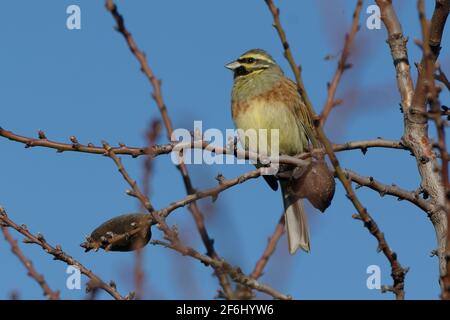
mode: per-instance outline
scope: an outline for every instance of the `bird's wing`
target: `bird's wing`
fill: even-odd
[[[297,89],[297,85],[290,79],[286,78],[286,82],[287,86],[286,86],[290,96],[292,96],[292,106],[291,106],[299,122],[302,126],[308,138],[311,142],[314,148],[316,148],[320,146],[315,134],[314,129],[314,125],[307,108],[304,102]]]

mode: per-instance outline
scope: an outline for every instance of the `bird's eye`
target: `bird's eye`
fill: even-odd
[[[255,59],[253,58],[248,58],[247,61],[249,63],[254,63],[255,61]]]

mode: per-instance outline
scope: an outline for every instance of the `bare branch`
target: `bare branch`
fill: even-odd
[[[379,192],[380,196],[389,195],[396,197],[400,200],[406,200],[411,203],[415,205],[421,209],[428,214],[432,214],[432,211],[434,208],[428,201],[420,197],[420,194],[417,192],[409,191],[402,189],[394,184],[390,185],[386,185],[376,180],[372,177],[364,177],[350,170],[346,169],[345,172],[350,180],[354,181],[360,186],[364,186],[376,191]]]
[[[266,247],[261,257],[257,262],[253,271],[250,276],[252,278],[256,280],[263,275],[264,269],[275,250],[278,242],[281,237],[285,231],[285,227],[284,212],[280,218],[278,223],[272,235],[269,239]]]
[[[145,147],[130,147],[120,144],[119,147],[112,147],[113,152],[117,155],[129,155],[133,157],[148,155],[155,157],[168,154],[172,152],[177,148],[182,149],[200,148],[218,154],[231,155],[241,159],[258,158],[257,154],[233,149],[226,147],[220,147],[212,145],[207,141],[192,141],[190,142],[175,142]],[[0,136],[19,143],[25,144],[25,148],[36,147],[43,147],[57,150],[57,152],[63,152],[67,151],[106,155],[103,146],[95,146],[91,144],[85,145],[78,142],[76,145],[48,140],[47,138],[34,138],[22,136],[6,130],[0,127]],[[384,148],[404,150],[409,150],[401,141],[380,139],[355,141],[332,145],[334,152],[340,152],[359,149],[364,153],[370,148]],[[295,157],[305,159],[316,153],[324,153],[324,149],[315,149],[310,152],[306,152]],[[284,159],[289,159],[289,163],[296,161],[294,157],[284,156]],[[283,159],[280,159],[280,163],[283,163]]]
[[[358,3],[353,16],[352,24],[350,32],[346,34],[345,39],[344,47],[341,54],[336,71],[332,80],[328,86],[328,93],[326,101],[322,111],[319,116],[320,120],[320,125],[323,127],[332,109],[338,104],[335,98],[336,91],[339,83],[344,72],[352,66],[347,62],[349,57],[351,48],[356,34],[359,29],[359,19],[360,13],[362,6],[362,1]]]
[[[266,3],[273,17],[274,21],[273,25],[277,32],[284,50],[284,55],[288,62],[294,74],[295,80],[297,85],[297,89],[304,101],[309,113],[313,116],[315,113],[313,107],[305,88],[301,74],[301,69],[296,63],[292,53],[284,30],[281,24],[279,16],[281,11],[277,8],[272,0],[265,0]]]
[[[137,249],[135,253],[134,279],[135,285],[135,294],[136,300],[140,300],[144,295],[144,283],[145,279],[144,262],[144,251],[140,244],[136,244]],[[150,198],[150,179],[153,169],[153,155],[149,153],[145,158],[143,162],[143,173],[142,180],[143,190],[143,194]],[[161,130],[162,124],[158,119],[153,119],[150,123],[146,133],[146,137],[148,149],[151,150],[154,145],[155,145]],[[139,237],[140,241],[144,241],[142,237]]]
[[[435,0],[435,7],[432,18],[431,23],[431,27],[429,31],[428,43],[433,54],[437,58],[439,55],[441,48],[441,42],[446,22],[449,14],[450,8],[450,2],[447,0]]]
[[[428,101],[431,107],[430,118],[434,120],[437,128],[438,142],[438,146],[440,153],[442,159],[448,159],[448,155],[446,147],[445,124],[441,116],[441,108],[438,97],[439,93],[434,81],[435,67],[435,62],[441,49],[440,45],[443,31],[450,8],[450,0],[446,1],[436,1],[436,5],[431,24],[430,26],[426,20],[424,2],[419,0],[419,16],[421,24],[423,40],[422,48],[423,54],[416,91],[413,101],[422,105],[422,94],[425,93],[425,106]],[[448,165],[448,161],[442,161],[441,166],[441,181],[446,195],[449,191]],[[446,200],[446,205],[449,206],[449,198],[447,195]]]
[[[59,291],[54,291],[50,288],[45,279],[43,275],[39,274],[35,269],[31,260],[27,259],[19,247],[16,240],[12,236],[9,232],[8,227],[2,226],[1,228],[6,241],[10,244],[11,250],[17,257],[22,263],[28,271],[28,275],[36,281],[42,289],[46,297],[50,300],[59,300]],[[1,209],[0,210],[0,214],[2,214]]]
[[[444,84],[448,91],[449,90],[450,92],[450,81],[447,77],[445,73],[442,70],[440,66],[437,71],[438,71],[434,76],[436,80],[437,80]]]
[[[403,113],[406,114],[411,106],[414,89],[410,71],[410,66],[406,46],[408,39],[404,37],[401,26],[394,9],[391,0],[376,0],[377,5],[380,7],[381,14],[381,18],[388,31],[388,38],[387,43],[389,44],[393,61],[396,71],[397,83],[401,96]]]
[[[369,148],[386,148],[397,149],[408,150],[406,146],[400,141],[385,140],[380,138],[373,140],[354,141],[341,144],[336,144],[332,145],[333,152],[338,152],[352,150],[359,149],[365,154]]]
[[[118,169],[122,176],[130,186],[132,189],[133,195],[139,199],[144,208],[150,212],[150,213],[154,211],[154,209],[148,197],[141,192],[138,186],[136,181],[133,180],[123,166],[121,160],[117,157],[112,149],[107,142],[103,142],[104,149],[106,153],[115,163]]]
[[[172,203],[167,207],[159,211],[163,217],[166,217],[174,210],[192,203],[197,200],[204,199],[202,198],[210,197],[214,200],[218,198],[219,193],[239,184],[243,183],[246,181],[260,177],[263,173],[264,168],[260,168],[252,171],[250,171],[233,179],[225,180],[221,174],[216,178],[219,182],[219,186],[203,191],[198,191],[193,194],[187,196],[183,199]]]
[[[152,173],[153,167],[153,162],[154,154],[150,152],[153,150],[156,144],[157,139],[160,133],[161,127],[161,122],[158,120],[153,120],[150,124],[149,128],[146,134],[148,149],[150,153],[145,157],[144,163],[144,167],[142,180],[143,186],[143,193],[149,197],[150,191],[150,187],[149,183],[150,177]]]
[[[434,73],[435,75],[435,63],[439,55],[441,48],[441,41],[445,25],[450,9],[450,0],[436,0],[433,16],[430,23],[426,20],[425,11],[425,5],[423,0],[418,0],[418,6],[419,16],[422,32],[423,41],[422,46],[423,54],[421,63],[419,67],[419,74],[413,100],[413,104],[418,110],[426,112],[426,106],[428,102],[431,108],[430,117],[436,124],[438,139],[438,148],[441,156],[440,177],[434,172],[427,177],[436,189],[433,192],[432,198],[438,206],[441,205],[443,209],[437,218],[431,217],[437,230],[445,229],[444,233],[438,235],[439,246],[438,253],[441,264],[441,298],[450,300],[450,234],[448,231],[448,221],[450,221],[450,196],[448,158],[448,153],[446,147],[446,142],[445,125],[441,115],[441,106],[438,98],[439,92],[435,84]],[[427,136],[427,123],[422,129]],[[432,161],[437,168],[435,157],[431,157]]]
[[[102,146],[95,146],[91,143],[84,145],[80,143],[65,143],[48,140],[45,134],[42,130],[39,131],[38,138],[25,137],[6,130],[0,127],[0,136],[16,142],[24,144],[25,148],[38,147],[42,147],[54,149],[59,153],[66,152],[78,152],[103,155],[106,153]],[[115,153],[120,155],[121,154],[129,155],[135,157],[152,153],[155,154],[171,153],[173,145],[169,144],[160,147],[156,146],[152,147],[152,150],[148,150],[148,148],[128,147],[122,144],[118,147],[113,148]],[[165,147],[169,147],[169,150],[161,150]]]
[[[116,300],[122,300],[127,298],[121,296],[112,282],[109,284],[105,283],[101,278],[88,269],[78,261],[65,253],[59,245],[52,247],[40,233],[36,236],[30,233],[25,225],[20,226],[13,222],[7,215],[5,210],[0,207],[0,222],[3,227],[9,227],[14,229],[18,232],[25,236],[24,242],[35,244],[41,247],[44,251],[53,256],[55,260],[60,260],[68,265],[77,267],[81,273],[87,276],[90,280],[90,285],[97,287],[107,292]]]
[[[140,64],[141,70],[147,78],[151,84],[154,91],[152,96],[156,103],[163,119],[163,121],[167,130],[167,136],[169,141],[171,141],[171,135],[173,128],[171,121],[168,115],[167,109],[165,105],[162,97],[161,86],[161,81],[157,79],[147,62],[146,55],[139,49],[130,32],[126,29],[124,21],[122,15],[118,12],[117,7],[112,0],[107,0],[105,5],[108,11],[109,11],[116,22],[116,30],[123,35],[125,39],[130,50],[136,58]]]
[[[158,245],[175,250],[181,253],[192,257],[202,262],[207,265],[210,265],[216,268],[220,268],[226,271],[234,281],[248,287],[267,294],[271,296],[276,299],[285,300],[290,300],[293,298],[291,296],[283,294],[268,286],[261,283],[254,279],[245,275],[239,268],[231,266],[231,265],[223,260],[217,260],[205,255],[201,254],[189,247],[175,245],[172,243],[157,240],[153,240],[150,242],[154,245]]]

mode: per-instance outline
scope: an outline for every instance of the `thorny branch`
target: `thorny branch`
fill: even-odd
[[[11,250],[17,257],[22,263],[28,271],[28,275],[36,281],[42,289],[46,297],[50,300],[59,300],[59,291],[54,291],[50,288],[45,279],[43,275],[39,274],[34,267],[32,262],[25,256],[19,247],[16,241],[12,236],[6,226],[2,226],[1,228],[6,241],[10,244]],[[0,209],[0,214],[2,214],[2,209]]]
[[[304,87],[299,68],[294,59],[292,54],[279,18],[279,10],[274,4],[272,0],[265,0],[274,19],[274,26],[277,31],[283,45],[285,56],[294,72],[297,83],[298,90],[304,101],[314,121],[317,135],[320,141],[324,147],[329,158],[335,170],[336,174],[346,191],[348,197],[358,211],[358,215],[354,216],[361,219],[364,223],[364,225],[377,240],[379,245],[380,251],[382,251],[389,261],[391,266],[391,273],[394,283],[390,291],[395,294],[397,299],[404,299],[404,278],[407,270],[402,267],[397,258],[396,253],[391,250],[378,226],[366,209],[358,199],[353,189],[349,180],[340,166],[339,162],[333,150],[331,143],[326,136],[309,98]],[[357,24],[362,5],[362,0],[358,0],[353,17],[353,24]],[[334,98],[331,94],[331,100],[334,101]],[[357,31],[357,27],[351,29]]]
[[[131,296],[124,297],[120,295],[116,288],[116,285],[112,281],[109,285],[98,276],[79,262],[64,252],[60,246],[53,247],[47,242],[42,234],[34,235],[30,233],[25,225],[18,225],[9,218],[4,209],[0,207],[0,224],[4,227],[9,227],[14,229],[25,237],[24,242],[35,244],[41,247],[44,251],[53,256],[55,260],[60,260],[68,265],[77,267],[81,273],[87,276],[91,280],[88,284],[88,289],[99,288],[111,295],[115,300],[122,300],[131,298]]]

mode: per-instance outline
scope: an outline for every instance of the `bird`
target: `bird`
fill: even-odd
[[[305,104],[294,82],[285,76],[281,68],[268,52],[261,49],[252,49],[242,54],[235,60],[224,66],[233,72],[234,80],[231,96],[231,113],[236,128],[242,130],[279,129],[279,153],[293,156],[309,150],[309,141],[314,148],[320,146],[314,131],[313,123]],[[310,252],[309,228],[302,198],[298,197],[292,189],[288,179],[279,179],[283,199],[285,223],[287,234],[289,251],[292,255],[299,249]],[[273,190],[278,190],[278,180],[273,176],[263,176]],[[242,136],[238,138],[246,150],[255,151],[251,149]]]

